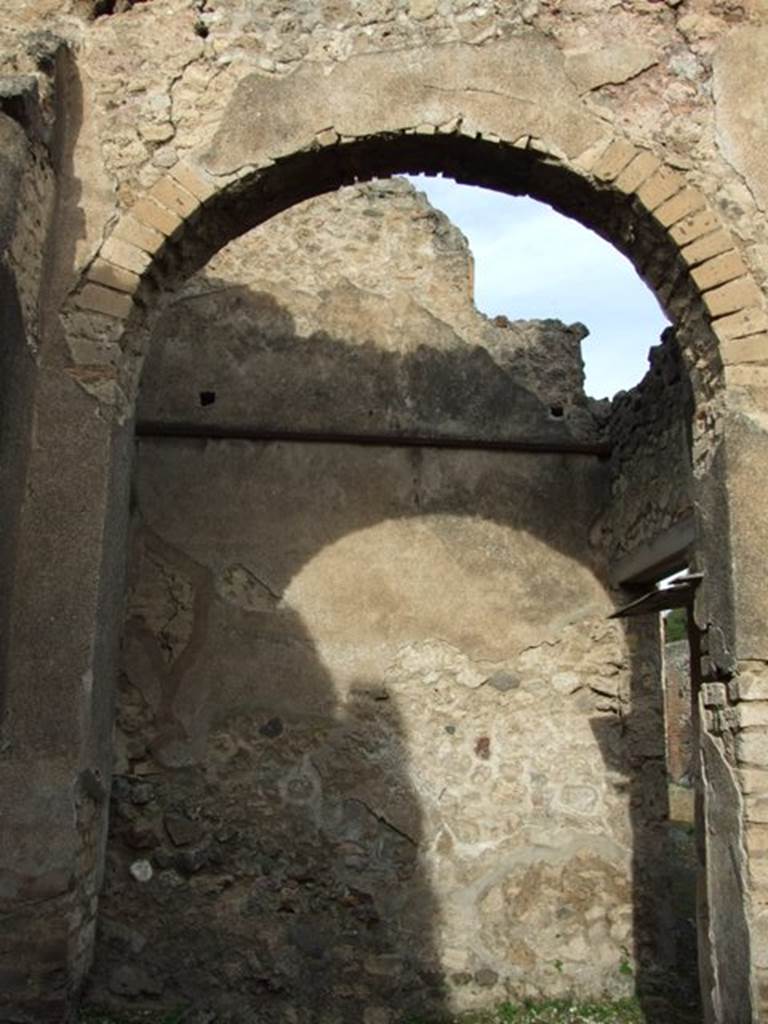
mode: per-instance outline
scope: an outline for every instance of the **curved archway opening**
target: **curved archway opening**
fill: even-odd
[[[181,234],[173,236],[154,261],[153,274],[165,287],[174,285],[204,265],[225,244],[290,206],[348,184],[400,174],[442,175],[462,184],[473,185],[514,196],[530,196],[597,233],[628,258],[669,316],[677,319],[698,297],[672,236],[633,196],[613,187],[613,183],[585,177],[536,149],[522,148],[456,134],[422,136],[415,133],[376,136],[297,153],[266,168],[243,173],[219,188]]]
[[[409,179],[467,236],[473,258],[475,303],[480,311],[491,317],[503,316],[511,320],[554,317],[566,323],[582,322],[590,332],[582,342],[586,395],[597,399],[610,397],[637,384],[648,370],[648,351],[669,324],[648,287],[639,278],[630,262],[596,234],[537,201],[526,197],[508,197],[489,190],[460,185],[450,179],[422,176]]]
[[[614,788],[606,804],[595,791],[605,794],[609,789],[604,780],[596,788],[590,781],[572,784],[562,780],[548,791],[546,782],[531,777],[520,798],[533,804],[540,799],[539,808],[543,814],[547,809],[563,819],[556,825],[559,838],[564,840],[554,844],[553,862],[546,860],[535,865],[526,858],[529,856],[521,852],[519,846],[514,847],[513,858],[521,856],[519,863],[515,861],[515,871],[510,871],[510,878],[491,884],[482,883],[479,876],[463,888],[454,886],[449,892],[472,892],[477,899],[476,912],[483,918],[484,924],[471,933],[478,939],[473,959],[468,950],[457,950],[454,945],[447,961],[444,954],[445,937],[435,926],[442,911],[435,908],[432,884],[424,873],[423,863],[417,869],[412,852],[405,860],[412,864],[411,879],[415,881],[416,898],[412,904],[417,907],[420,903],[423,911],[416,915],[416,924],[423,930],[420,967],[409,966],[408,985],[410,986],[408,998],[413,1006],[414,993],[418,997],[418,985],[422,986],[422,995],[433,1006],[444,1005],[449,990],[450,998],[456,998],[456,992],[461,986],[469,986],[467,992],[474,998],[482,999],[486,987],[509,985],[513,975],[524,987],[523,967],[516,963],[512,975],[501,975],[499,965],[506,954],[488,963],[488,950],[498,946],[498,931],[503,928],[495,918],[492,907],[500,901],[502,906],[509,906],[510,893],[517,891],[519,898],[538,872],[551,873],[551,891],[566,894],[564,905],[570,905],[571,895],[567,895],[574,885],[576,890],[590,877],[593,884],[596,876],[613,878],[615,864],[606,875],[601,865],[590,867],[590,857],[596,853],[589,840],[583,838],[594,832],[590,825],[585,828],[575,823],[593,820],[595,806],[600,808],[599,818],[607,805],[613,806],[613,812],[620,816],[626,799],[629,807],[634,799],[636,808],[641,800],[643,808],[647,808],[648,802],[657,803],[653,814],[642,812],[630,812],[633,831],[634,863],[639,872],[645,872],[645,878],[653,876],[652,864],[658,864],[660,822],[659,811],[663,804],[664,772],[658,773],[658,747],[654,755],[642,750],[642,742],[633,750],[631,744],[623,747],[620,734],[625,727],[632,734],[633,729],[637,729],[637,737],[657,733],[661,723],[658,704],[641,698],[639,690],[646,686],[649,671],[652,670],[653,656],[647,653],[652,650],[653,635],[644,638],[651,643],[636,645],[632,651],[631,645],[623,646],[623,641],[601,661],[598,673],[604,681],[594,688],[579,681],[579,672],[574,673],[566,666],[569,659],[573,660],[573,650],[565,644],[564,663],[559,664],[556,658],[543,669],[530,654],[526,663],[526,671],[543,672],[556,686],[549,689],[548,698],[557,700],[562,698],[564,703],[572,704],[580,715],[580,725],[588,724],[592,739],[588,760],[596,755],[601,759],[602,771],[614,779]],[[219,568],[214,569],[210,553],[201,555],[201,550],[182,550],[180,555],[173,537],[169,539],[165,527],[159,530],[149,523],[149,535],[156,535],[145,544],[152,570],[158,575],[160,592],[168,591],[170,579],[181,575],[181,582],[170,582],[171,619],[176,619],[180,605],[188,606],[190,637],[176,650],[173,632],[161,624],[154,638],[148,642],[143,625],[139,624],[138,631],[141,634],[141,645],[148,643],[155,652],[154,659],[163,661],[163,650],[169,653],[166,667],[152,670],[166,681],[151,684],[157,687],[156,697],[149,701],[152,716],[159,716],[160,730],[138,756],[132,760],[139,762],[160,756],[159,768],[171,769],[190,768],[194,772],[198,765],[193,751],[191,764],[185,761],[191,733],[194,733],[194,723],[210,714],[210,689],[206,691],[198,676],[198,684],[193,683],[197,672],[195,661],[207,642],[205,639],[194,641],[192,638],[204,636],[204,623],[208,614],[216,617],[224,606],[236,606],[235,616],[242,619],[245,612],[247,616],[260,615],[266,622],[282,613],[278,610],[284,588],[267,573],[265,576],[258,566],[249,563],[248,558],[218,565],[217,559],[223,556],[212,556]],[[561,512],[566,506],[573,512],[573,496],[581,487],[588,487],[592,501],[585,502],[593,514],[600,509],[610,486],[606,463],[590,463],[588,470],[565,465],[563,438],[555,433],[536,440],[539,455],[533,456],[526,452],[527,469],[511,472],[512,479],[520,471],[523,474],[517,479],[517,488],[508,481],[509,486],[495,487],[493,501],[501,501],[501,506],[489,516],[499,516],[519,542],[529,530],[532,535],[547,538],[547,543],[557,550],[573,547],[575,559],[586,567],[589,573],[595,573],[604,587],[609,573],[604,554],[596,554],[603,542],[598,539],[601,532],[611,532],[605,521],[590,524],[590,512],[584,510],[566,525],[562,523]],[[325,358],[325,379],[321,378],[326,396],[338,395],[344,381],[350,383],[349,368],[353,367],[362,352],[364,360],[370,357],[369,373],[365,371],[359,379],[398,380],[404,377],[412,382],[416,370],[424,370],[424,360],[408,350],[377,354],[375,345],[350,346],[351,339],[343,336],[329,336],[328,332],[305,340],[299,344],[299,363],[303,358],[307,361],[307,371],[312,367],[312,360],[319,353]],[[240,235],[245,217],[245,194],[234,191],[220,211],[224,218],[223,224],[217,223],[213,208],[205,210],[194,234],[186,235],[165,253],[165,260],[159,266],[159,280],[180,279],[195,261],[199,261],[201,254],[217,244],[218,240],[234,229],[235,210],[241,210]],[[275,794],[275,814],[278,807],[293,808],[292,815],[298,806],[301,809],[300,817],[306,826],[307,820],[321,832],[333,832],[333,822],[319,819],[317,769],[312,767],[311,745],[296,755],[293,763],[289,756],[281,766],[286,776],[283,782],[275,776],[272,781]],[[445,454],[429,456],[431,474],[436,474],[436,479],[452,483],[437,499],[436,512],[441,520],[449,520],[458,500],[460,514],[472,518],[472,503],[478,500],[478,494],[470,488],[464,491],[463,497],[457,498],[457,494],[462,495],[462,486],[465,486],[469,466],[488,462],[486,479],[492,481],[495,476],[497,484],[508,471],[491,466],[495,459],[506,458],[507,452],[471,456],[467,462],[466,452],[455,453],[459,461],[464,460],[464,470],[450,470],[444,465],[448,458]],[[426,363],[427,388],[420,395],[416,404],[428,409],[431,380],[447,372],[453,384],[463,380],[464,388],[458,390],[457,398],[460,403],[467,398],[467,384],[471,387],[473,380],[481,385],[477,390],[478,410],[483,413],[483,397],[488,398],[489,390],[483,388],[482,373],[478,374],[478,366],[457,349],[442,347],[442,353],[436,361]],[[247,758],[258,748],[271,749],[283,734],[290,736],[297,723],[291,722],[286,730],[285,709],[279,714],[264,715],[265,708],[259,707],[259,714],[264,720],[253,718],[247,734],[220,738],[233,758],[241,754]],[[431,849],[452,844],[457,841],[450,838],[452,829],[429,832],[429,816],[417,801],[414,804],[413,781],[401,772],[398,780],[389,779],[394,789],[400,787],[405,804],[417,806],[415,822],[410,825],[412,846],[414,842],[417,847],[424,845]],[[375,727],[371,733],[360,722],[371,722],[372,713],[369,705],[356,706],[351,711],[346,710],[334,725],[327,726],[332,734],[331,748],[338,751],[357,741],[350,738],[356,736],[359,738],[361,731],[370,740],[377,735]],[[231,435],[218,438],[222,443],[229,446],[229,456],[210,455],[209,470],[191,472],[208,490],[214,486],[215,474],[213,468],[241,458],[239,453],[243,444],[256,441],[257,453],[275,452],[275,439],[263,437],[259,440],[255,436],[246,441],[244,437]],[[165,865],[159,864],[161,871],[187,872],[192,876],[196,871],[186,854],[191,852],[182,848],[190,844],[180,841],[177,845],[173,837],[175,827],[180,837],[184,828],[178,822],[163,822],[163,855],[171,858]],[[278,323],[278,333],[273,333],[273,339],[296,341],[295,326],[275,304],[266,302],[261,297],[255,301],[253,295],[242,303],[243,316],[254,314],[260,317],[262,325],[265,319]],[[520,688],[515,684],[516,672],[503,657],[498,664],[489,658],[479,659],[488,663],[488,675],[478,682],[485,694],[490,694],[495,701],[498,694],[515,693]],[[470,764],[476,769],[478,786],[483,786],[483,770],[489,766],[485,762],[490,761],[496,748],[484,730],[473,736],[467,755],[470,757]],[[639,937],[644,927],[649,935],[656,925],[647,921],[654,916],[650,909],[646,894],[641,895],[641,883],[636,879],[635,901],[628,916],[633,919],[639,930],[629,944],[650,942],[650,939]],[[318,521],[330,510],[337,520],[330,536],[337,530],[343,535],[349,534],[355,522],[360,525],[352,513],[352,524],[344,503],[366,475],[358,478],[358,483],[349,485],[339,504],[334,505],[333,499],[322,512],[319,507],[314,511]],[[350,817],[339,811],[338,823],[341,831],[333,841],[355,843],[365,830],[356,811]],[[300,950],[300,962],[309,964],[316,971],[321,964],[325,970],[329,967],[322,953],[319,953],[316,946],[298,937],[301,927],[291,940]],[[432,673],[462,674],[454,665],[445,666],[446,652],[442,648],[436,652],[428,643],[426,648],[428,666],[424,671],[429,680]],[[216,414],[221,408],[220,399],[221,388],[199,383],[194,386],[199,395],[200,407]],[[379,819],[385,830],[394,828],[395,832],[404,832],[408,843],[408,830],[389,816],[384,803],[367,800],[368,814],[373,806],[373,817]],[[187,489],[187,500],[192,502],[186,505],[187,511],[180,514],[182,519],[194,520],[197,511],[205,507],[205,500],[199,489],[189,489],[190,477],[184,486]],[[514,393],[517,408],[522,410],[528,423],[534,419],[533,414],[543,403],[531,404],[529,390],[518,385]],[[355,909],[351,916],[365,924],[366,915],[372,913],[369,896],[375,907],[375,898],[365,889],[359,890],[364,896],[354,896]],[[535,510],[520,505],[520,497],[530,491],[539,503],[551,503],[559,525],[548,524],[541,504]],[[399,956],[404,943],[407,946],[402,934],[393,947],[389,938],[380,949],[374,945],[367,951],[373,957]],[[326,692],[329,687],[327,667],[319,669],[317,659],[310,655],[316,677],[315,691]],[[292,642],[305,645],[310,651],[318,641],[317,637],[308,637],[302,625],[294,620],[296,635],[292,637]],[[621,925],[617,920],[615,934],[605,940],[605,949],[619,948],[618,964],[620,965],[622,943],[616,936],[629,924],[626,914]],[[402,735],[407,733],[407,725],[395,724],[390,731],[401,739],[390,737],[394,746],[391,749],[400,751],[399,756],[402,763],[403,757]],[[626,876],[618,873],[614,895],[617,897],[617,905],[627,909],[625,886]],[[417,505],[425,500],[425,495],[412,479],[405,495],[408,503],[416,501]],[[611,960],[608,951],[601,962],[605,977],[622,976],[618,968]],[[579,941],[588,948],[587,937],[590,926],[587,923],[571,937],[578,947]],[[587,884],[588,894],[587,903],[593,903],[601,887],[613,890],[611,885]],[[311,883],[304,866],[300,866],[299,877],[292,878],[285,873],[285,880],[299,882],[299,887]],[[470,544],[462,556],[477,560],[484,542]],[[269,978],[253,977],[248,983],[248,993],[250,998],[255,990],[252,985],[263,985],[268,989],[270,984]],[[613,840],[617,850],[623,845],[616,836],[611,840],[604,835],[596,841],[604,853]],[[305,913],[306,908],[295,903],[286,905],[289,909],[271,908],[274,913]],[[488,840],[481,835],[471,839],[466,836],[458,840],[458,844],[483,846]],[[546,604],[551,599],[542,591],[537,600],[540,609],[552,618],[553,610]],[[312,540],[313,545],[324,550],[330,538],[321,528],[320,540],[316,537]],[[307,555],[291,548],[289,560],[295,572],[299,560]],[[444,870],[457,871],[456,862],[452,862],[450,856],[445,856],[434,863],[442,863]],[[272,520],[282,529],[287,521],[285,512],[272,512]],[[596,669],[589,663],[589,654],[584,654],[584,664],[579,667],[585,677]],[[227,508],[233,500],[232,491],[217,493],[217,501],[223,501]],[[162,472],[148,485],[151,493],[157,487],[164,476],[173,481],[173,476]],[[149,617],[152,618],[153,598],[145,603],[144,610],[137,617],[146,623],[147,620],[147,607],[150,608]],[[210,446],[201,440],[192,442],[193,455],[196,448],[201,455]],[[317,467],[322,462],[316,448],[305,457]],[[366,804],[366,800],[351,794],[351,789],[340,803],[348,807],[344,800]],[[219,965],[224,972],[230,969],[248,972],[248,968],[239,963],[228,966],[222,964]],[[280,489],[279,483],[263,480],[264,489],[276,493]],[[560,608],[555,616],[572,625],[567,608]],[[637,957],[641,976],[649,970],[650,961]],[[381,518],[381,509],[363,510],[362,517]],[[177,701],[188,702],[187,709],[181,717],[175,715]],[[395,476],[402,474],[404,453],[402,444],[397,457],[399,468]],[[221,315],[225,308],[235,309],[236,304],[229,295],[219,311]],[[360,870],[359,862],[346,864],[344,871],[348,874]],[[451,545],[451,529],[442,531],[441,543]],[[495,845],[499,836],[490,845],[505,856],[512,848],[504,847],[503,839],[500,848]],[[221,517],[216,512],[209,524],[216,531],[219,529]],[[352,861],[361,856],[368,858],[372,855],[365,844],[363,854],[351,852]],[[192,693],[182,694],[185,677],[192,681]],[[352,1011],[359,1014],[361,998],[374,998],[369,994],[353,997],[358,1000]],[[464,956],[462,963],[454,969],[448,967],[451,955],[457,960]],[[527,645],[524,641],[519,644],[519,657],[525,653],[524,648],[537,648],[539,644]],[[217,934],[216,943],[227,945],[226,930]],[[235,346],[235,362],[246,355],[242,346]],[[331,854],[328,850],[317,863],[331,865]],[[600,639],[609,638],[608,647],[616,640],[616,633],[600,634]],[[365,690],[373,691],[379,680],[367,679]],[[312,179],[311,190],[323,191],[317,176]],[[580,954],[574,949],[569,951],[569,959],[577,964]],[[556,579],[558,572],[570,573],[572,570],[560,565],[551,575]],[[379,831],[369,840],[374,846],[383,841]],[[214,331],[220,331],[224,319],[213,318]],[[241,687],[238,700],[254,701],[253,693],[245,697]],[[479,447],[491,447],[488,437],[475,439],[480,441]],[[360,966],[356,961],[344,965],[345,969],[358,970]],[[352,362],[345,361],[347,349],[355,349]],[[269,189],[261,181],[262,199],[269,196]],[[534,960],[546,960],[541,947],[534,956]],[[489,934],[495,934],[493,941],[486,935],[485,938],[479,937],[483,927]],[[584,622],[581,622],[580,630],[583,638],[589,640],[592,634],[584,633]],[[292,494],[298,505],[302,500],[300,489]],[[279,205],[286,195],[273,196],[271,201]],[[338,437],[333,440],[337,448],[343,447],[343,437]],[[655,759],[655,773],[648,772],[649,757],[652,762]],[[600,452],[581,452],[578,457],[586,455],[591,459]],[[326,701],[333,706],[337,699],[326,693]],[[210,680],[212,666],[201,670]],[[252,469],[257,480],[258,472],[255,465],[245,473],[249,477]],[[540,581],[534,578],[529,579],[532,587],[540,586]],[[525,521],[514,519],[523,508]],[[559,602],[566,588],[559,587],[557,601]],[[636,703],[631,705],[631,692],[636,689]],[[492,875],[497,869],[493,865],[485,865]],[[346,875],[343,884],[355,888]],[[542,825],[534,823],[529,827],[538,828],[540,838]],[[173,801],[167,791],[160,799]],[[369,918],[367,923],[375,930],[376,922]],[[237,855],[248,853],[241,845]],[[484,685],[495,677],[495,684],[489,684],[489,690]],[[187,819],[191,815],[187,810],[180,816]],[[218,874],[214,860],[211,874]],[[157,548],[165,548],[164,554],[157,555]],[[407,433],[398,438],[399,441],[407,441]],[[332,481],[335,474],[328,471],[327,477]],[[243,607],[243,602],[255,604],[253,607]],[[600,632],[596,621],[590,627]],[[556,989],[557,979],[553,977],[551,984]],[[259,957],[269,959],[266,950]],[[576,597],[571,595],[570,604],[576,603]],[[196,791],[191,785],[190,800]],[[315,397],[317,396],[317,377],[315,377]],[[412,508],[407,513],[408,517],[415,514]],[[622,711],[622,702],[630,701]],[[453,725],[451,722],[444,724],[443,729]],[[415,439],[423,445],[424,437]],[[104,901],[109,910],[109,897]],[[334,461],[328,456],[328,466]],[[619,898],[619,891],[624,892],[624,897]],[[359,910],[363,918],[355,917]],[[170,313],[172,319],[179,311]],[[192,583],[184,582],[185,575]],[[187,441],[173,443],[187,445]],[[638,656],[638,649],[646,652]],[[174,847],[182,847],[181,854]],[[486,414],[491,404],[485,405]],[[522,453],[516,453],[515,458],[520,458]],[[530,459],[541,459],[539,464]],[[596,931],[591,938],[596,942]],[[359,763],[365,763],[366,754]],[[464,712],[471,717],[469,708]],[[337,491],[335,499],[338,503],[339,495]],[[637,522],[633,523],[637,535]],[[615,678],[618,673],[623,682]],[[205,955],[204,951],[198,951],[198,955]],[[463,478],[465,483],[462,485],[458,481]],[[284,991],[286,982],[276,982],[283,985]],[[335,962],[335,969],[342,961]],[[171,510],[171,516],[179,515]],[[186,587],[187,599],[183,599]],[[176,486],[171,482],[171,491]],[[221,627],[226,634],[226,625]],[[331,762],[334,754],[328,755]],[[538,796],[534,791],[539,786]],[[376,975],[375,969],[368,972]],[[554,646],[562,642],[561,637]],[[508,886],[509,891],[504,890],[504,885]],[[482,955],[486,956],[486,961],[482,961]],[[263,758],[264,750],[258,755]],[[278,449],[283,442],[277,442]],[[526,575],[532,578],[532,571]],[[274,965],[267,972],[274,971]],[[253,548],[251,547],[251,558],[253,557]],[[200,572],[200,564],[205,568]],[[604,600],[609,600],[604,592]],[[163,764],[163,756],[168,763]],[[349,914],[345,921],[349,924]],[[307,182],[303,187],[310,188]],[[340,171],[337,164],[335,172]],[[656,859],[654,860],[654,850],[656,850]],[[477,883],[476,890],[471,887]],[[568,844],[574,842],[571,849]],[[617,672],[616,665],[621,665]],[[194,846],[195,840],[189,841]],[[478,950],[485,950],[483,955]],[[253,211],[248,215],[254,217]],[[291,457],[287,456],[290,465]],[[355,440],[360,441],[360,435]]]

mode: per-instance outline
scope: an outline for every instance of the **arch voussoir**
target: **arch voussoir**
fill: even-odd
[[[664,230],[688,280],[688,292],[700,298],[719,346],[723,364],[768,361],[768,317],[762,292],[755,282],[734,238],[726,229],[701,192],[687,183],[685,175],[665,165],[650,151],[636,148],[626,139],[616,138],[584,168],[595,179],[625,193]],[[680,281],[669,281],[666,287],[659,281],[652,281],[661,300],[668,301],[670,293],[679,289]]]
[[[656,154],[617,135],[568,162],[557,143],[536,139],[535,155],[580,177],[586,189],[607,190],[636,209],[639,218],[647,218],[668,241],[667,256],[652,236],[624,247],[665,306],[675,294],[684,306],[698,299],[720,347],[723,364],[768,359],[768,319],[761,290],[754,281],[737,244],[703,194],[679,171],[669,166]],[[217,178],[204,168],[205,153],[185,159],[154,183],[121,218],[86,271],[73,301],[78,308],[127,323],[142,302],[142,288],[151,280],[159,262],[201,221],[234,189],[247,192],[249,178],[256,182],[267,168],[254,168]],[[466,127],[460,122],[447,132],[431,125],[403,127],[401,136],[424,136],[424,142],[448,135],[467,137]],[[472,138],[519,151],[530,149],[532,136],[503,140],[494,131],[477,128]],[[331,127],[316,132],[314,149],[321,152],[350,145]],[[386,138],[397,136],[388,128]],[[205,231],[217,231],[206,223]]]

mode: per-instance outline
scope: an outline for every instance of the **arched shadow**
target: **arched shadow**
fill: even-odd
[[[441,348],[396,352],[325,335],[297,338],[291,315],[262,294],[242,293],[240,323],[274,328],[221,333],[221,320],[193,319],[188,331],[158,337],[147,366],[144,397],[157,425],[170,418],[188,434],[211,432],[199,393],[214,390],[222,438],[143,439],[138,465],[141,521],[135,519],[145,581],[134,581],[133,611],[127,625],[120,719],[123,765],[114,788],[112,836],[92,997],[125,1004],[188,1001],[234,1020],[363,1020],[376,1024],[416,1013],[438,1017],[448,1012],[458,989],[469,987],[479,999],[527,989],[523,972],[501,978],[497,962],[447,968],[438,925],[441,915],[424,861],[425,826],[418,780],[408,771],[412,743],[385,678],[357,676],[342,701],[311,636],[283,597],[305,566],[340,540],[386,519],[469,517],[524,534],[586,570],[603,593],[600,618],[610,609],[605,553],[589,544],[590,525],[608,504],[607,465],[592,455],[467,451],[398,453],[409,461],[409,487],[396,491],[381,462],[363,478],[359,472],[361,446],[351,446],[340,461],[335,446],[320,443],[295,470],[315,499],[300,510],[281,504],[278,467],[291,464],[283,441],[233,440],[233,429],[267,431],[298,407],[305,430],[363,431],[370,408],[384,410],[395,436],[440,422],[460,436],[502,437],[523,428],[537,444],[557,449],[579,439],[567,416],[553,422],[549,406],[485,353],[446,341]],[[663,769],[663,719],[655,715],[647,661],[637,651],[612,669],[623,685],[585,678],[575,688],[579,716],[592,722],[611,781],[613,806],[627,809],[636,864],[655,850]],[[590,836],[570,810],[558,819],[545,775],[530,780],[542,810],[542,832],[572,851],[582,896],[568,893],[561,853],[539,852],[563,897],[561,935],[579,928],[594,899],[631,899],[637,945],[638,988],[647,1005],[669,967],[656,956],[658,893],[652,870],[626,894],[626,875],[609,854],[593,856]],[[261,492],[248,483],[257,464],[266,474],[262,490],[278,501],[248,565],[235,556],[237,525]],[[533,603],[584,606],[584,576],[550,579],[535,570],[525,583]],[[514,844],[503,863],[529,901],[535,888],[538,866],[521,858]],[[477,692],[510,702],[529,682],[510,674],[483,680]],[[187,468],[177,477],[145,468],[171,445]],[[486,734],[471,737],[469,763],[484,768],[494,741]],[[137,882],[129,866],[146,859],[153,878]],[[621,842],[609,834],[597,846],[617,857]],[[242,665],[258,666],[257,676],[243,675]],[[622,952],[617,939],[616,972],[620,974]],[[162,507],[164,526],[158,531],[155,513]],[[212,539],[223,551],[211,562]]]

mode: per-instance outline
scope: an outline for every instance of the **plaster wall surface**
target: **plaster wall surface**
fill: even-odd
[[[349,188],[302,203],[226,246],[203,270],[170,296],[147,355],[137,412],[140,429],[183,427],[197,430],[333,433],[576,446],[603,442],[605,409],[585,399],[580,344],[587,328],[550,321],[490,320],[475,309],[472,291],[472,257],[464,236],[403,179],[392,179]]]
[[[3,82],[3,109],[39,139],[55,126],[63,157],[56,165],[57,242],[51,275],[42,284],[38,386],[32,399],[35,445],[13,454],[10,477],[27,480],[19,519],[7,707],[13,708],[13,752],[3,765],[12,781],[29,777],[27,752],[40,750],[34,785],[57,809],[54,846],[48,840],[51,815],[25,796],[12,806],[29,840],[8,848],[8,870],[17,874],[32,865],[33,886],[22,919],[67,929],[67,941],[26,961],[23,979],[11,974],[15,1016],[38,1020],[47,971],[55,971],[65,1017],[88,960],[103,819],[96,814],[85,846],[75,824],[85,789],[92,813],[109,777],[110,639],[119,584],[128,428],[142,347],[143,312],[158,308],[153,283],[183,277],[244,228],[315,192],[386,170],[448,169],[469,180],[539,195],[600,230],[630,256],[674,321],[694,397],[691,437],[698,567],[706,573],[695,602],[712,705],[703,721],[708,734],[704,847],[714,842],[705,885],[711,915],[700,915],[711,941],[702,972],[708,1021],[757,1021],[765,1004],[764,822],[761,807],[765,763],[765,616],[761,616],[761,480],[765,480],[766,320],[763,293],[768,267],[761,150],[767,101],[761,46],[766,16],[764,0],[670,2],[573,0],[514,4],[453,2],[205,4],[174,0],[115,5],[118,13],[95,18],[91,3],[14,0],[0,12],[0,62],[5,76],[30,76],[39,101],[17,108]],[[54,56],[63,41],[71,57],[67,87],[57,92]],[[75,894],[63,906],[45,886],[53,849],[62,851],[54,892]]]
[[[187,1000],[243,1020],[256,999],[267,1019],[396,1019],[401,1012],[449,1012],[531,994],[625,992],[639,975],[658,1000],[674,988],[695,1004],[694,951],[664,887],[672,873],[665,841],[664,745],[657,632],[607,622],[614,599],[605,582],[605,553],[591,527],[609,492],[609,463],[590,454],[547,454],[258,439],[261,432],[321,431],[373,440],[383,432],[482,443],[515,437],[553,446],[600,438],[601,425],[582,394],[581,325],[490,322],[472,306],[469,251],[462,236],[405,182],[352,187],[296,208],[233,243],[173,297],[156,330],[144,370],[133,506],[130,587],[122,655],[108,867],[90,999],[125,1006]],[[242,438],[220,436],[235,424]]]
[[[255,997],[268,1020],[287,1013],[352,1020],[369,1008],[388,1014],[484,1005],[513,993],[625,991],[621,950],[634,948],[634,901],[652,903],[653,893],[632,893],[633,829],[651,826],[629,807],[630,767],[620,717],[630,709],[630,659],[620,628],[604,621],[611,604],[585,549],[592,504],[603,483],[600,468],[569,464],[565,456],[146,438],[139,443],[131,593],[123,650],[111,840],[93,997],[184,999],[244,1016]],[[635,751],[641,759],[660,755],[649,730]],[[136,881],[130,867],[145,859],[153,868],[150,881]],[[556,513],[568,502],[568,524]]]

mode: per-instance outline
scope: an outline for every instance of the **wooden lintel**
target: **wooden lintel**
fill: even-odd
[[[637,547],[614,563],[611,567],[610,576],[613,583],[619,586],[629,586],[657,582],[664,577],[688,567],[690,549],[695,541],[695,525],[693,515],[673,525],[651,541]]]

